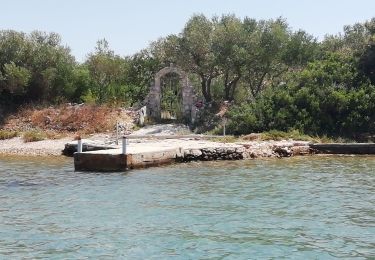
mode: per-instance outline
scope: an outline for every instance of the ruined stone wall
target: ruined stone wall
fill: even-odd
[[[179,75],[182,87],[182,107],[183,111],[181,111],[183,115],[185,121],[190,122],[192,121],[193,109],[196,99],[193,87],[189,84],[188,76],[185,72],[176,67],[172,65],[162,69],[155,75],[155,79],[152,85],[151,85],[149,94],[148,94],[146,102],[147,106],[147,111],[148,115],[156,120],[160,120],[161,116],[161,77],[162,77],[170,73],[174,73]]]

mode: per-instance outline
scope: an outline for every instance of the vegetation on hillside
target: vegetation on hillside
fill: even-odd
[[[67,102],[129,106],[141,104],[145,98],[154,75],[160,69],[173,63],[187,71],[199,97],[210,109],[210,113],[215,114],[212,108],[219,107],[223,101],[229,101],[231,105],[228,114],[227,133],[242,134],[275,130],[289,132],[296,131],[314,136],[341,136],[356,139],[375,134],[375,18],[362,23],[345,26],[343,33],[327,36],[320,42],[313,36],[302,30],[292,31],[285,19],[257,20],[246,17],[242,20],[234,15],[208,18],[203,15],[193,15],[179,34],[166,36],[152,43],[148,48],[128,57],[122,57],[114,53],[106,40],[99,40],[95,48],[83,63],[77,63],[67,47],[62,45],[60,36],[55,33],[33,32],[29,34],[8,30],[0,31],[0,111],[11,110],[25,104],[61,104]],[[213,120],[209,114],[208,119],[220,125],[220,120]]]

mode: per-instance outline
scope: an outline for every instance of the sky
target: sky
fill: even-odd
[[[94,50],[97,41],[104,38],[109,42],[110,48],[120,55],[131,55],[146,47],[153,41],[170,34],[177,34],[181,32],[185,24],[192,15],[202,13],[208,17],[224,14],[233,14],[242,18],[246,16],[257,19],[268,19],[282,17],[286,19],[293,30],[303,29],[321,40],[327,34],[335,34],[342,31],[343,26],[368,20],[375,16],[375,0],[251,0],[132,0],[4,0],[0,0],[0,30],[11,29],[28,33],[34,30],[50,32],[55,32],[61,35],[63,44],[69,46],[77,61],[83,62],[88,54]]]

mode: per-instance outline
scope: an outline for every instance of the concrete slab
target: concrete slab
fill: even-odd
[[[108,150],[90,151],[74,154],[74,161],[75,169],[79,171],[123,171],[129,169],[141,168],[151,166],[157,166],[162,164],[171,163],[181,159],[186,153],[185,151],[204,149],[218,149],[232,151],[238,148],[243,148],[243,146],[234,144],[228,144],[213,142],[198,140],[174,140],[166,140],[143,143],[132,142],[127,145],[126,155],[122,154],[122,148],[112,149]]]
[[[117,149],[97,151],[93,151],[74,154],[74,160],[75,170],[82,171],[124,171],[130,169],[141,168],[151,166],[157,166],[162,164],[171,163],[183,155],[182,148],[158,147],[142,147],[138,146],[136,147],[129,148],[126,154],[122,154],[122,149]]]
[[[375,144],[373,143],[326,143],[324,144],[311,144],[310,147],[315,150],[319,153],[332,154],[375,154]]]

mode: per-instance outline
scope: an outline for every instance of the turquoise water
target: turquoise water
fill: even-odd
[[[305,157],[285,159],[180,164],[164,167],[118,173],[81,173],[73,171],[71,159],[42,159],[38,160],[2,157],[0,161],[0,259],[232,259],[375,259],[375,157]]]

